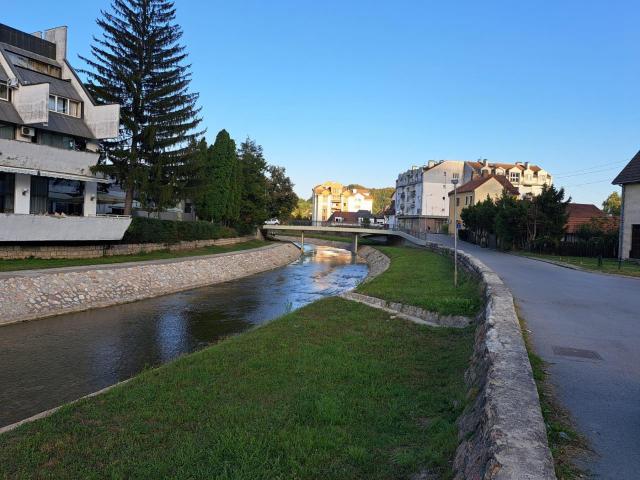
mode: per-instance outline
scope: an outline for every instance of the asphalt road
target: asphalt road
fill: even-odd
[[[465,242],[459,242],[459,248],[477,257],[496,272],[511,290],[532,335],[534,349],[550,366],[550,380],[555,387],[560,401],[571,413],[579,431],[586,435],[597,455],[585,460],[586,466],[596,478],[623,480],[640,479],[640,279],[577,271],[543,262],[480,248]],[[429,240],[450,244],[450,239],[439,235],[431,235]]]

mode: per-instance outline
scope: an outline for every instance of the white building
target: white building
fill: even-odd
[[[521,198],[536,196],[540,195],[544,185],[548,186],[552,186],[552,176],[544,169],[536,165],[532,165],[528,162],[504,163],[489,163],[486,159],[472,162],[469,161],[465,162],[462,185],[476,178],[493,174],[493,175],[506,176],[510,183],[519,190]]]
[[[371,213],[373,206],[373,199],[369,191],[361,188],[356,188],[348,189],[338,182],[328,182],[318,185],[312,189],[312,223],[326,222],[335,212],[353,212],[366,211]]]
[[[618,175],[612,183],[622,186],[622,199],[620,220],[619,251],[620,258],[624,260],[629,259],[640,259],[640,152],[638,152]]]
[[[439,232],[443,225],[447,223],[449,214],[449,208],[448,193],[453,190],[452,179],[462,179],[464,167],[464,161],[441,160],[437,161],[431,160],[425,166],[413,167],[409,170],[400,174],[396,181],[396,190],[394,198],[395,210],[395,221],[398,228],[408,230],[420,232],[424,231]]]
[[[97,105],[86,90],[66,58],[67,28],[63,27],[30,34],[0,24],[0,242],[120,240],[131,220],[127,217],[96,216],[98,182],[105,181],[92,174],[91,169],[99,160],[99,140],[117,137],[119,124],[119,105]]]

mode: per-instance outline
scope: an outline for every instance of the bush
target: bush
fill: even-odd
[[[175,221],[138,217],[134,217],[122,240],[123,243],[166,243],[171,244],[183,241],[204,240],[209,239],[228,238],[237,236],[237,232],[233,229],[202,221]]]

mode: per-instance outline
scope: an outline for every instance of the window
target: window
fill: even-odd
[[[9,99],[9,90],[8,86],[6,82],[0,82],[0,100],[3,100],[8,101]]]
[[[468,204],[469,197],[467,196],[465,196],[465,205],[469,205]]]
[[[80,181],[69,180],[56,178],[31,176],[31,192],[30,213],[35,214],[62,214],[76,216],[83,216],[84,192],[84,183]]]
[[[453,173],[452,179],[453,177],[453,179],[457,179],[459,178],[459,174],[457,173]]]
[[[60,67],[43,62],[18,54],[11,52],[6,52],[9,59],[15,66],[25,68],[58,78],[61,78],[61,69]]]
[[[513,183],[518,183],[520,179],[520,173],[518,172],[510,172],[510,175],[509,180]]]
[[[76,117],[80,117],[81,111],[80,103],[75,101],[70,100],[66,98],[53,95],[49,95],[49,110],[55,112],[73,116]]]
[[[14,189],[15,175],[12,173],[8,173],[0,172],[0,213],[13,213],[14,205]]]
[[[458,196],[456,199],[456,206],[460,206],[460,199]]]
[[[11,125],[5,124],[0,124],[0,139],[8,139],[12,140],[15,139],[15,127]]]
[[[66,149],[71,150],[76,150],[78,145],[73,137],[67,136],[45,131],[40,131],[38,137],[38,143],[44,145],[50,146],[56,148]]]

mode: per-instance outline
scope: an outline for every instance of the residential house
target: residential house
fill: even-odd
[[[638,152],[611,183],[622,186],[622,202],[620,220],[620,232],[619,239],[620,243],[619,252],[621,259],[640,259],[640,152]]]
[[[375,216],[369,211],[365,210],[361,210],[356,212],[344,212],[338,211],[333,213],[326,222],[333,226],[361,226],[367,223],[372,227],[382,227],[384,224],[384,216]]]
[[[373,198],[368,190],[360,188],[355,188],[349,189],[337,182],[328,181],[322,184],[315,186],[312,191],[312,223],[318,223],[328,221],[332,214],[336,212],[357,212],[363,210],[371,212],[373,208]]]
[[[567,208],[567,222],[565,228],[565,232],[564,241],[573,242],[578,240],[577,234],[581,226],[591,224],[593,220],[597,220],[603,225],[607,227],[607,230],[617,228],[618,224],[618,218],[610,216],[593,204],[568,203]]]
[[[552,176],[545,170],[537,165],[533,165],[528,162],[504,163],[491,163],[485,160],[470,162],[465,162],[462,184],[466,183],[476,178],[491,174],[506,177],[512,185],[518,188],[521,198],[537,196],[541,193],[544,185],[552,186]]]
[[[489,174],[485,174],[485,176],[477,177],[457,188],[456,195],[453,190],[448,194],[450,205],[449,234],[453,235],[455,230],[454,226],[454,214],[455,216],[455,223],[460,229],[463,225],[461,218],[461,213],[463,209],[484,200],[488,197],[494,201],[501,197],[505,191],[509,194],[515,196],[519,196],[519,190],[503,175]]]
[[[396,181],[395,205],[396,221],[398,228],[410,231],[420,232],[427,231],[438,232],[448,219],[449,211],[448,193],[453,190],[452,179],[461,179],[463,174],[464,162],[448,160],[430,160],[426,165],[418,167],[415,166],[399,175]]]
[[[119,125],[119,104],[98,105],[92,98],[67,60],[67,27],[61,27],[31,34],[0,24],[0,242],[51,241],[87,241],[120,240],[131,221],[128,217],[98,216],[96,212],[98,183],[109,181],[93,174],[90,168],[96,165],[100,156],[100,140],[118,136]]]

